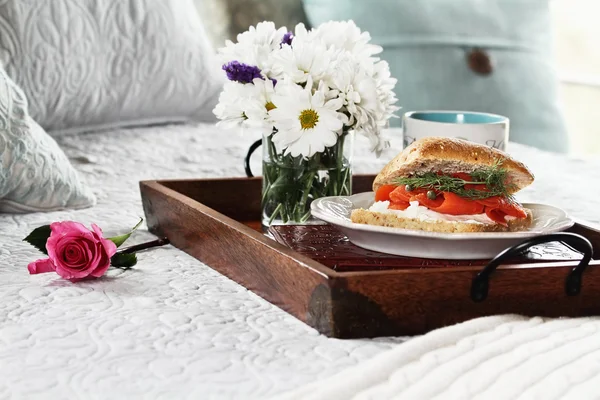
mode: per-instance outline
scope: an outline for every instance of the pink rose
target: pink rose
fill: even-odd
[[[102,231],[97,225],[92,224],[92,232],[83,225],[77,222],[67,221],[65,222],[55,222],[50,225],[51,233],[46,243],[49,258],[38,260],[29,264],[28,269],[31,274],[50,272],[55,272],[65,279],[78,280],[90,276],[98,278],[106,272],[110,265],[111,257],[116,253],[117,247],[113,242],[103,237]]]

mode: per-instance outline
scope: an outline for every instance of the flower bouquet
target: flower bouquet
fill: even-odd
[[[327,23],[309,31],[300,23],[292,33],[285,28],[276,29],[272,22],[263,22],[239,35],[237,43],[229,41],[219,51],[228,80],[224,87],[214,112],[220,120],[219,126],[226,128],[244,128],[262,131],[263,138],[263,194],[262,199],[263,225],[294,223],[305,223],[310,217],[310,204],[314,199],[325,196],[351,194],[351,162],[354,132],[361,133],[369,139],[372,151],[378,154],[390,144],[381,134],[398,107],[393,89],[397,80],[391,78],[388,63],[375,57],[383,49],[370,43],[370,35],[360,30],[352,21]]]

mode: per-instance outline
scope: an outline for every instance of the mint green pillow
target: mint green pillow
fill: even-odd
[[[452,110],[488,112],[504,115],[510,118],[510,140],[555,152],[566,152],[568,148],[568,137],[557,94],[557,81],[551,49],[552,41],[549,0],[303,0],[310,24],[314,26],[332,20],[353,20],[362,30],[370,32],[374,43],[381,45],[384,49],[380,56],[389,62],[392,74],[397,80],[396,93],[404,112],[415,110]],[[469,64],[469,56],[480,63]],[[490,59],[491,73],[485,64]]]

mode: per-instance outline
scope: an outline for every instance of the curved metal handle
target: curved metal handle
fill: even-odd
[[[584,254],[579,264],[571,270],[567,277],[565,284],[565,291],[568,296],[574,296],[580,293],[581,289],[582,274],[592,258],[593,254],[593,247],[589,240],[580,235],[572,233],[555,233],[532,238],[505,250],[499,254],[486,265],[476,276],[472,281],[471,290],[471,299],[476,302],[481,302],[487,298],[489,287],[489,277],[503,261],[510,257],[515,256],[533,246],[545,243],[558,241],[563,242],[572,247],[577,251]]]
[[[250,163],[250,159],[255,150],[262,145],[262,139],[258,139],[260,140],[255,141],[250,147],[245,158],[244,159],[244,167],[247,177],[252,177],[254,176],[251,170]]]

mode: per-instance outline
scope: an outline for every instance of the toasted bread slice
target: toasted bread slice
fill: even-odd
[[[514,185],[513,193],[533,183],[534,177],[530,170],[522,163],[514,159],[502,151],[483,145],[459,139],[438,137],[428,137],[415,142],[406,148],[383,168],[374,181],[373,189],[376,193],[379,187],[386,184],[394,184],[394,180],[399,177],[403,177],[421,173],[441,171],[445,173],[450,173],[464,172],[469,173],[482,167],[494,165],[496,161],[501,161],[503,166],[508,172],[508,177]]]
[[[504,226],[496,223],[492,224],[487,224],[464,222],[434,221],[422,221],[418,219],[400,217],[393,214],[375,212],[363,209],[356,209],[352,211],[351,218],[352,222],[363,224],[392,227],[432,232],[451,233],[493,232],[509,232],[522,231],[527,229],[531,226],[533,219],[531,210],[525,209],[527,213],[527,218],[519,219],[515,219],[508,221],[508,226]]]

